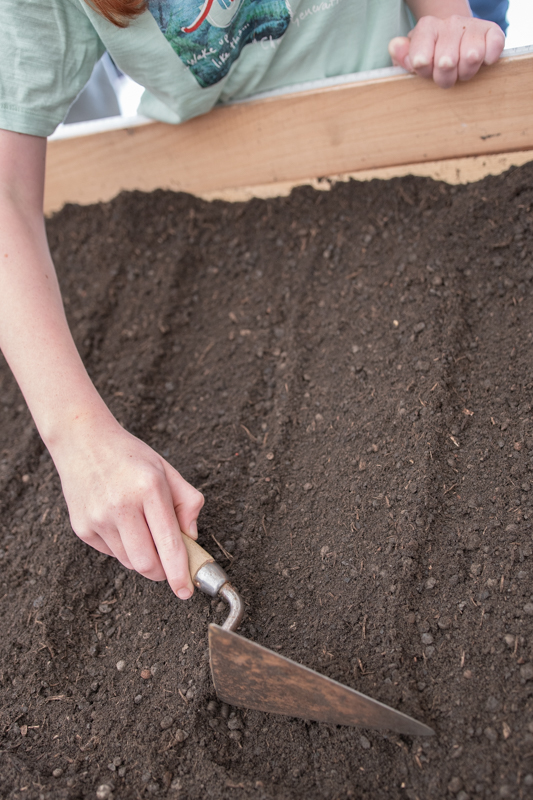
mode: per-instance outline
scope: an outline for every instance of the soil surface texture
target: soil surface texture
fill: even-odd
[[[298,188],[289,197],[231,205],[165,192],[124,194],[105,206],[67,207],[48,222],[48,234],[74,336],[93,380],[121,423],[160,452],[206,495],[199,541],[215,555],[247,602],[241,634],[427,723],[437,731],[433,738],[412,738],[231,708],[216,700],[208,661],[207,624],[225,620],[225,605],[198,592],[187,604],[176,600],[165,583],[154,584],[85,546],[72,533],[58,477],[5,362],[0,363],[0,795],[3,800],[136,800],[142,798],[291,800],[528,798],[533,796],[533,165],[462,188],[409,177],[386,182],[336,184],[329,192]]]

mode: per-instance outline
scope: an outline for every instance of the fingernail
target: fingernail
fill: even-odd
[[[468,60],[472,63],[474,63],[480,60],[479,54],[476,50],[472,50],[468,52],[468,57],[467,55]]]
[[[192,596],[192,592],[187,588],[183,588],[179,590],[178,589],[177,595],[179,598],[184,600],[188,599]]]
[[[440,60],[439,61],[438,65],[440,69],[450,69],[454,66],[453,65],[452,59],[448,56],[442,56]]]
[[[197,521],[193,521],[190,523],[189,530],[189,536],[193,538],[193,539],[197,539],[198,537]]]
[[[416,54],[412,61],[414,69],[417,69],[423,67],[428,66],[430,62],[427,57],[421,54]]]

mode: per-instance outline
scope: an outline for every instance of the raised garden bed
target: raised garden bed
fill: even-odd
[[[100,784],[111,785],[115,798],[329,798],[527,798],[533,786],[532,420],[533,257],[533,166],[525,166],[476,184],[455,187],[421,178],[338,184],[328,193],[300,187],[290,197],[244,204],[209,203],[180,193],[124,194],[105,206],[67,207],[48,222],[49,237],[74,335],[96,385],[124,425],[158,449],[206,494],[199,539],[219,559],[247,601],[243,634],[425,721],[436,729],[438,737],[421,741],[225,708],[214,697],[207,658],[207,624],[224,618],[220,605],[197,593],[190,603],[177,602],[165,584],[152,584],[84,546],[71,532],[57,476],[5,363],[0,366],[1,439],[0,444],[0,665],[2,798],[93,799]]]

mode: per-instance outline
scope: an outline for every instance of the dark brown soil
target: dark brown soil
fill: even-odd
[[[0,366],[0,552],[2,568],[0,594],[0,796],[10,800],[95,798],[99,785],[109,784],[117,800],[153,797],[262,799],[421,798],[523,798],[533,796],[533,413],[533,165],[464,188],[421,179],[339,184],[327,193],[300,187],[288,198],[232,205],[168,193],[127,194],[102,207],[67,207],[48,223],[49,236],[76,341],[97,386],[121,422],[167,457],[206,497],[199,540],[215,554],[247,601],[242,634],[428,723],[438,732],[434,739],[414,739],[232,709],[215,702],[207,655],[207,624],[225,619],[219,602],[198,593],[187,605],[176,600],[166,584],[153,584],[84,546],[71,532],[58,478],[5,363]]]

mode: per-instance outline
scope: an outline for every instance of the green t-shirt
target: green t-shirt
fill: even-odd
[[[85,85],[97,60],[107,50],[119,68],[146,89],[140,105],[141,114],[174,124],[210,110],[217,103],[241,99],[257,93],[304,82],[379,68],[390,64],[387,46],[393,36],[405,34],[410,27],[403,0],[149,0],[149,9],[124,29],[116,28],[83,0],[0,0],[0,128],[47,137],[64,118],[72,101]]]

